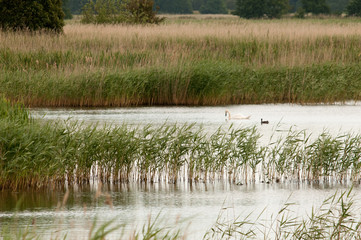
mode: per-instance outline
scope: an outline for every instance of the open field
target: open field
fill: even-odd
[[[0,33],[0,93],[12,100],[20,100],[29,106],[116,106],[159,105],[205,105],[250,103],[283,102],[306,103],[357,100],[361,98],[361,64],[361,22],[357,19],[316,19],[298,20],[294,19],[272,20],[243,20],[233,16],[169,16],[166,22],[158,26],[82,25],[75,21],[68,22],[64,29],[64,34],[59,36],[23,33]]]

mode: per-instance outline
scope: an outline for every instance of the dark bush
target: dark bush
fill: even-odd
[[[93,1],[91,0],[84,6],[82,14],[82,23],[88,23],[105,24],[109,23],[114,24],[121,23],[140,24],[153,23],[157,24],[164,20],[156,16],[156,12],[154,10],[154,4],[153,0],[97,0]]]
[[[289,4],[288,0],[237,0],[237,8],[235,12],[235,14],[240,16],[240,17],[249,19],[252,18],[280,18],[283,14],[288,12],[289,8]]]
[[[226,14],[227,12],[226,6],[224,0],[207,0],[204,5],[201,6],[200,11],[201,13],[206,14]]]
[[[321,14],[328,14],[330,13],[330,9],[326,2],[326,0],[301,0],[303,8],[304,9],[306,13]]]
[[[69,0],[63,0],[62,3],[62,9],[64,13],[64,19],[72,19],[73,17],[73,16],[70,9],[69,4]]]
[[[164,20],[163,19],[156,16],[156,12],[153,10],[154,6],[154,1],[152,0],[123,0],[124,8],[125,21],[129,23],[142,24],[149,23],[153,23],[157,24]]]
[[[62,8],[62,0],[0,0],[0,28],[4,30],[22,30],[35,31],[44,30],[56,32],[58,33],[63,31],[64,21],[64,14]]]
[[[347,14],[350,16],[356,16],[361,17],[361,0],[351,0],[348,6],[347,7]]]
[[[162,13],[183,14],[191,14],[193,11],[192,3],[197,4],[190,0],[155,0],[155,3],[158,8],[159,6],[159,11]]]

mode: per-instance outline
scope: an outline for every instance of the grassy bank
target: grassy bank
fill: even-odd
[[[86,184],[92,181],[111,182],[156,182],[199,181],[204,182],[220,180],[226,180],[235,183],[297,181],[295,182],[332,181],[347,182],[360,180],[361,156],[361,136],[349,134],[335,137],[324,133],[312,140],[303,132],[291,132],[284,138],[271,140],[266,147],[259,143],[260,135],[256,128],[232,128],[211,133],[193,125],[165,125],[158,127],[149,125],[144,127],[132,128],[126,125],[103,127],[84,125],[69,122],[40,124],[24,117],[24,110],[17,112],[16,118],[4,116],[0,121],[0,189],[16,189],[48,187],[62,187],[67,184]],[[1,112],[11,112],[19,108],[3,100]]]
[[[264,103],[281,103],[285,102],[296,103],[307,103],[344,101],[361,99],[361,63],[345,65],[326,64],[303,67],[287,67],[249,68],[230,63],[206,61],[181,66],[167,67],[162,66],[120,71],[98,71],[67,75],[63,73],[51,74],[44,70],[27,72],[21,71],[4,72],[0,73],[0,91],[10,99],[17,101],[19,100],[30,106],[52,106],[56,107],[77,106],[111,106],[158,105],[206,105]]]
[[[0,93],[12,100],[21,100],[28,106],[123,106],[174,104],[201,105],[278,102],[293,102],[302,103],[359,100],[361,89],[360,85],[361,33],[361,23],[356,19],[299,20],[289,19],[270,21],[257,21],[243,20],[232,17],[193,17],[179,16],[170,18],[161,26],[100,26],[69,23],[65,26],[64,35],[57,36],[0,32]]]

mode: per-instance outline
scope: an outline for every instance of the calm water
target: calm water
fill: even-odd
[[[337,190],[346,190],[347,186],[334,185],[282,184],[261,184],[237,186],[226,183],[204,184],[199,183],[192,186],[186,183],[180,183],[176,185],[160,183],[151,185],[139,185],[135,184],[111,186],[102,186],[103,192],[109,194],[112,203],[112,207],[106,204],[107,197],[95,197],[97,190],[99,186],[93,185],[86,187],[69,189],[69,197],[64,207],[58,207],[63,200],[65,191],[26,192],[0,192],[0,226],[5,223],[16,221],[16,226],[27,226],[35,223],[37,229],[44,232],[45,239],[55,235],[56,227],[59,234],[70,233],[70,240],[80,236],[86,238],[91,224],[95,217],[101,222],[114,219],[116,223],[127,223],[126,231],[130,231],[144,224],[150,215],[154,217],[160,213],[160,218],[167,225],[173,224],[179,218],[186,223],[177,226],[185,227],[190,239],[199,239],[216,221],[220,213],[229,220],[239,216],[245,218],[251,211],[256,218],[260,212],[265,209],[265,218],[275,214],[283,205],[287,201],[294,203],[293,209],[298,216],[303,216],[310,211],[312,206],[318,206],[328,196],[332,194]],[[232,123],[237,126],[256,126],[266,139],[277,131],[286,131],[291,128],[295,130],[306,130],[316,136],[326,130],[335,134],[346,132],[361,133],[361,103],[349,103],[345,105],[319,105],[315,106],[285,105],[245,105],[218,107],[154,107],[94,110],[90,109],[77,110],[65,109],[61,110],[41,109],[35,109],[31,110],[34,117],[47,120],[66,119],[78,120],[90,123],[95,122],[111,124],[120,124],[125,123],[139,125],[150,123],[154,124],[173,123],[194,123],[203,125],[205,129],[212,131],[221,126],[228,127]],[[235,114],[251,115],[250,120],[226,121],[224,114],[225,108]],[[361,189],[356,185],[354,192],[356,196],[355,200],[361,202]],[[271,123],[267,125],[260,125],[260,118],[267,120]],[[20,203],[16,214],[15,215],[16,203]],[[111,236],[115,238],[120,234],[116,233]]]
[[[267,184],[259,184],[244,186],[217,183],[215,184],[196,184],[192,186],[188,184],[177,184],[129,185],[113,186],[109,188],[104,187],[102,192],[108,192],[112,200],[112,208],[105,203],[105,197],[95,198],[97,185],[79,189],[71,189],[65,208],[59,208],[59,203],[63,201],[64,192],[30,192],[16,193],[4,192],[0,193],[0,223],[11,222],[16,222],[16,226],[27,226],[35,223],[38,230],[47,238],[54,235],[55,229],[60,234],[70,233],[70,236],[87,236],[92,222],[96,218],[99,223],[114,219],[117,224],[127,224],[125,230],[129,232],[144,225],[150,215],[154,218],[160,213],[160,221],[159,226],[174,226],[177,219],[185,222],[177,225],[186,231],[190,239],[200,239],[204,234],[216,222],[218,214],[222,213],[223,219],[232,220],[238,217],[242,219],[252,212],[251,219],[255,219],[264,210],[263,219],[271,220],[271,215],[275,216],[286,202],[296,204],[291,208],[296,216],[306,216],[313,206],[319,206],[325,198],[333,194],[337,190],[346,190],[348,187],[336,185],[331,186],[327,185]],[[356,195],[355,200],[360,200],[361,194],[359,187],[356,187],[354,191]],[[16,203],[22,196],[24,200],[15,215]],[[120,233],[114,233],[112,237],[116,238]]]
[[[32,110],[34,117],[49,120],[64,120],[68,119],[82,121],[90,123],[122,124],[123,123],[138,125],[151,124],[160,125],[166,122],[170,124],[175,123],[181,124],[188,123],[195,123],[212,132],[221,126],[228,127],[232,124],[236,127],[247,127],[256,126],[263,136],[263,140],[268,144],[268,139],[276,133],[286,132],[291,129],[296,131],[305,130],[310,134],[317,136],[323,132],[326,131],[336,135],[347,132],[361,133],[361,102],[351,102],[346,104],[322,105],[305,106],[288,104],[266,105],[238,105],[215,107],[150,107],[132,108],[100,109],[92,110],[90,109],[76,110],[66,109],[61,110],[43,109]],[[233,114],[241,114],[245,116],[251,115],[250,120],[233,120],[227,121],[225,117],[225,110],[227,109]],[[261,118],[270,122],[266,125],[260,124]]]

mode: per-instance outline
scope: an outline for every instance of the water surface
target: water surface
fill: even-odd
[[[338,190],[346,190],[350,186],[317,184],[298,184],[292,183],[237,185],[231,185],[226,182],[218,182],[211,184],[199,183],[191,185],[186,182],[175,184],[160,183],[143,185],[137,184],[102,186],[102,192],[110,197],[95,197],[99,186],[95,184],[85,187],[74,187],[69,190],[69,196],[64,207],[60,207],[66,191],[0,192],[0,224],[16,222],[15,226],[26,226],[35,224],[38,230],[43,230],[46,238],[54,235],[54,224],[58,229],[57,233],[70,232],[69,236],[84,237],[85,239],[95,216],[100,223],[114,219],[116,223],[127,223],[126,231],[130,231],[144,224],[150,215],[154,217],[160,213],[160,219],[164,220],[166,224],[172,224],[178,219],[184,220],[187,224],[179,225],[185,227],[190,239],[199,239],[216,221],[221,212],[227,219],[243,218],[252,212],[255,217],[265,209],[266,218],[276,214],[282,207],[286,201],[294,203],[294,213],[299,216],[306,216],[306,212],[311,211],[312,206],[319,206],[326,197],[333,194]],[[343,104],[306,106],[288,104],[266,105],[239,105],[215,107],[148,107],[104,109],[31,109],[31,113],[36,119],[53,120],[64,120],[68,119],[90,123],[109,124],[116,125],[124,123],[135,126],[148,124],[159,125],[166,123],[173,124],[193,123],[197,125],[202,125],[206,130],[213,131],[220,127],[228,127],[233,124],[237,127],[249,127],[256,126],[258,130],[263,136],[263,141],[267,144],[267,139],[275,133],[286,132],[290,129],[297,130],[305,130],[309,133],[317,136],[325,130],[335,135],[346,132],[361,133],[361,103],[350,103]],[[250,120],[226,120],[224,114],[226,109],[235,114],[251,115]],[[356,203],[361,200],[361,192],[358,184],[354,189]],[[260,125],[261,118],[270,122],[266,125]],[[120,233],[116,233],[111,236],[117,238]],[[111,199],[111,204],[106,204],[107,200]],[[17,209],[16,204],[20,203]]]
[[[0,192],[0,223],[16,221],[17,226],[27,226],[35,223],[38,229],[43,231],[43,236],[47,237],[55,233],[54,225],[62,233],[70,232],[72,236],[87,236],[92,222],[96,218],[99,223],[105,222],[114,219],[115,223],[128,225],[125,229],[129,232],[143,226],[150,216],[155,217],[160,214],[160,226],[164,225],[169,226],[175,225],[176,220],[185,221],[177,227],[182,227],[188,234],[190,239],[200,239],[215,223],[220,213],[223,220],[244,219],[252,212],[251,219],[256,219],[263,210],[263,219],[271,220],[271,216],[275,217],[285,203],[293,203],[292,209],[295,216],[305,216],[310,213],[313,206],[319,206],[325,198],[333,194],[336,190],[340,191],[347,190],[347,186],[337,185],[311,184],[257,184],[240,186],[224,182],[211,184],[200,183],[191,185],[187,183],[171,184],[136,184],[103,186],[103,194],[108,193],[112,200],[112,206],[106,204],[106,196],[95,197],[98,186],[94,185],[82,188],[69,189],[70,193],[64,208],[58,205],[63,201],[64,193],[60,191],[30,192],[16,193]],[[354,191],[356,195],[355,200],[361,201],[361,193],[358,186]],[[16,203],[21,196],[25,199],[20,205],[17,213],[15,215]],[[112,236],[116,239],[119,233],[115,232]]]
[[[172,124],[176,123],[179,124],[192,123],[203,126],[207,130],[212,132],[221,127],[228,127],[232,124],[236,127],[251,127],[256,126],[266,142],[276,132],[286,132],[290,130],[297,131],[305,130],[316,137],[323,132],[326,131],[336,135],[343,133],[361,133],[361,102],[350,102],[345,104],[321,105],[308,105],[278,104],[252,105],[240,105],[209,107],[150,107],[128,108],[100,109],[34,109],[31,111],[34,117],[49,120],[64,120],[68,119],[82,121],[89,123],[111,124],[115,125],[124,123],[139,126],[147,124],[160,125],[166,123]],[[226,108],[233,114],[241,114],[246,116],[251,115],[250,120],[226,120],[225,113]],[[270,122],[266,125],[260,125],[261,118]]]

